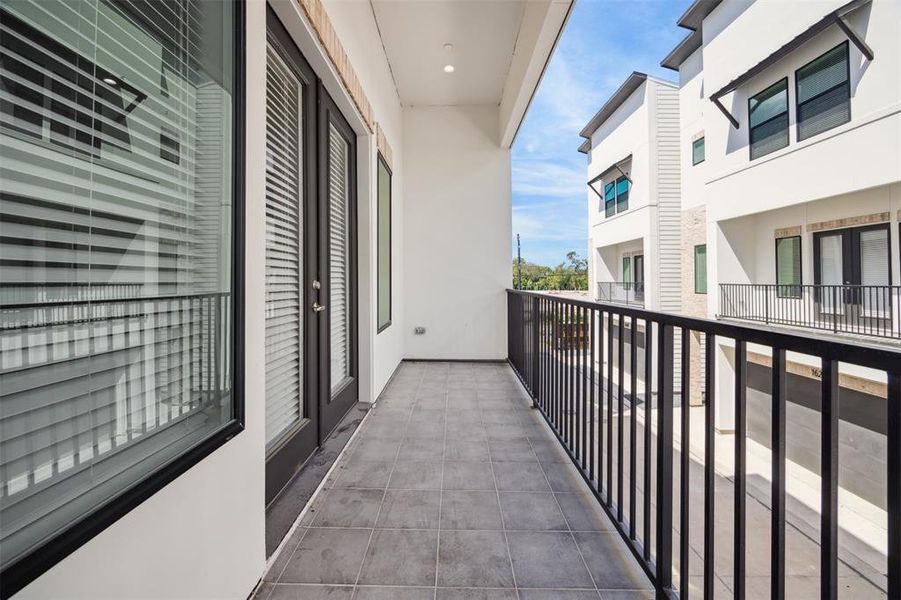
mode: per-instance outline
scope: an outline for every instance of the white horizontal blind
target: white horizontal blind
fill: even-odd
[[[302,342],[303,336],[301,279],[303,262],[302,209],[302,129],[301,125],[302,85],[271,44],[267,51],[267,90],[266,249],[266,437],[269,447],[278,441],[283,434],[303,417],[302,366]]]
[[[230,80],[232,51],[225,52],[222,30],[230,30],[231,4],[184,0],[165,3],[113,3],[102,0],[52,2],[22,0],[0,4],[0,362],[0,542],[4,564],[125,489],[232,419],[230,358],[231,348],[232,89]]]
[[[331,345],[331,387],[333,392],[340,387],[349,375],[350,358],[349,303],[349,237],[348,233],[349,215],[349,144],[331,123],[329,129],[329,151],[328,189],[330,236],[329,240]]]

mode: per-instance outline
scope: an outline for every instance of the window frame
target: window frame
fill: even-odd
[[[791,116],[790,111],[788,76],[786,76],[748,97],[747,104],[748,138],[749,160],[753,161],[783,149],[790,145],[790,120]],[[752,141],[752,136],[753,130],[782,117],[782,113],[770,118],[756,126],[751,126],[751,102],[758,96],[784,83],[786,96],[785,105],[785,117],[787,121],[785,129],[785,145],[760,155],[755,156],[753,152]]]
[[[232,310],[231,321],[233,337],[230,364],[232,375],[232,418],[204,438],[152,472],[139,479],[122,491],[108,498],[92,510],[40,542],[3,568],[0,577],[3,581],[3,597],[12,596],[168,485],[245,429],[244,367],[245,363],[245,279],[245,238],[246,98],[246,47],[245,33],[246,11],[244,0],[229,0],[234,9],[232,40],[234,47],[233,60],[234,82],[232,119],[233,149],[231,160],[232,210],[231,218],[232,232],[231,296]]]
[[[702,163],[706,160],[705,136],[702,136],[697,139],[692,141],[691,145],[692,167]],[[700,160],[695,160],[695,151],[696,147],[700,142],[702,149],[702,155]]]
[[[617,214],[616,205],[616,185],[615,180],[606,183],[603,188],[604,194],[604,206],[605,218],[609,218]],[[612,192],[612,198],[608,198],[608,190]]]
[[[630,191],[631,183],[625,174],[618,177],[614,181],[615,187],[615,194],[616,214],[628,211],[629,207]],[[625,182],[625,207],[620,208],[621,203],[620,196],[619,186],[621,182]]]
[[[845,40],[809,61],[794,71],[795,99],[796,142],[800,142],[812,138],[850,122],[852,118],[851,101],[850,58],[850,50],[849,41]],[[847,89],[848,115],[848,119],[836,125],[825,130],[814,133],[805,137],[801,136],[801,121],[800,117],[802,104],[807,104],[843,86]],[[828,89],[810,98],[802,103],[799,100],[799,72],[805,69],[818,60],[844,45],[845,53],[845,72],[846,78],[844,82]]]
[[[393,308],[393,253],[392,249],[393,237],[393,172],[387,161],[381,152],[377,152],[377,177],[376,187],[377,191],[376,222],[376,309],[377,335],[392,326]],[[387,283],[388,287],[388,319],[383,323],[379,323],[379,318],[382,280],[378,271],[379,267],[381,248],[380,212],[381,204],[379,196],[380,184],[378,180],[381,174],[380,166],[383,166],[388,175],[388,200],[387,204],[388,218],[388,243],[387,247],[388,263]]]
[[[782,299],[797,299],[801,298],[801,287],[803,284],[803,242],[801,234],[798,235],[781,237],[774,239],[775,274],[776,292],[776,297]],[[783,284],[779,282],[779,252],[780,242],[787,240],[796,240],[798,241],[798,251],[797,255],[798,265],[798,273],[799,281],[796,283]]]
[[[694,293],[707,295],[708,291],[707,270],[708,261],[707,260],[707,243],[703,244],[694,245],[693,252],[693,273]],[[700,290],[698,274],[698,251],[703,247],[704,257],[703,271],[704,273],[704,283],[703,290]]]

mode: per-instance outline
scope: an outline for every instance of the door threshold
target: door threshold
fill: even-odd
[[[363,402],[356,402],[345,415],[332,433],[320,447],[316,449],[304,465],[290,480],[266,509],[265,540],[267,560],[273,556],[281,544],[291,533],[308,503],[322,486],[343,450],[358,430],[371,405]]]

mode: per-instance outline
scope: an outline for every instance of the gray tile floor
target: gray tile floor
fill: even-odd
[[[479,363],[403,363],[296,531],[267,574],[255,597],[260,600],[352,599],[357,600],[641,600],[653,598],[649,582],[581,480],[566,466],[569,461],[537,412],[530,409],[528,399],[508,365]]]

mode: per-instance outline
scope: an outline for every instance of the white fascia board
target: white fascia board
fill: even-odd
[[[555,49],[576,0],[550,0],[543,2],[531,1],[527,3],[504,88],[499,110],[499,144],[504,148],[509,148],[513,142]]]

